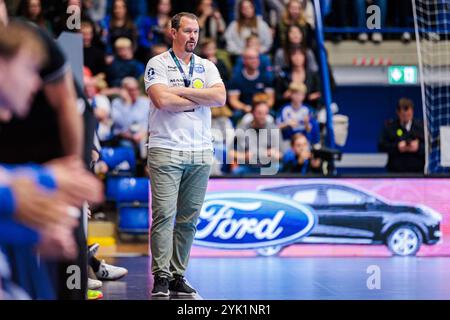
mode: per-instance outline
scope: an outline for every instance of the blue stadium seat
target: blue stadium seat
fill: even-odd
[[[119,205],[119,222],[118,231],[122,233],[133,234],[147,234],[149,230],[149,213],[148,204],[143,205],[134,206],[130,205]]]
[[[133,148],[123,147],[119,147],[115,148],[103,148],[101,151],[101,159],[109,166],[109,171],[114,173],[127,172],[134,173],[136,169],[136,159],[135,152]]]
[[[117,188],[117,198],[116,198],[119,203],[132,202],[149,203],[149,182],[148,178],[121,178],[118,183]]]

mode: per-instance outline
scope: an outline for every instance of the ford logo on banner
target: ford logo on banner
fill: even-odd
[[[249,192],[243,193],[229,192],[222,193],[208,193],[202,208],[197,226],[197,231],[194,242],[197,245],[222,249],[252,249],[289,244],[309,234],[315,224],[315,216],[312,208],[305,206],[286,198],[274,194],[261,192]]]

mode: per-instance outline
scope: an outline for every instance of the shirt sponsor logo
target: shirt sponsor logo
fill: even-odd
[[[147,74],[148,79],[150,80],[154,80],[156,76],[156,73],[154,68],[149,68]]]
[[[200,74],[205,72],[205,70],[204,66],[200,64],[196,64],[194,68],[194,70],[195,72]]]

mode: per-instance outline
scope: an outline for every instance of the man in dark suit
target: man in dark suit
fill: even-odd
[[[388,153],[388,158],[387,171],[394,173],[423,173],[425,165],[425,149],[424,130],[422,121],[414,119],[414,103],[408,98],[401,98],[397,106],[397,113],[398,119],[387,121],[384,127],[379,143],[379,151]]]

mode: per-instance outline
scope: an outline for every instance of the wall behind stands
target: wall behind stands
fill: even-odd
[[[395,109],[397,103],[400,98],[405,97],[412,99],[415,105],[415,118],[423,119],[422,108],[421,91],[420,86],[376,86],[372,85],[368,86],[341,85],[336,88],[333,96],[333,100],[338,103],[341,114],[349,115],[349,134],[346,146],[342,149],[344,153],[374,153],[378,152],[377,147],[379,137],[384,124],[387,119],[396,119]]]

